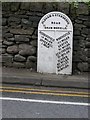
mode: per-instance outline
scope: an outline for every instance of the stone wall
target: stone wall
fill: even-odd
[[[3,66],[13,67],[22,68],[28,68],[32,70],[36,70],[37,64],[37,40],[38,34],[37,36],[38,26],[39,20],[47,13],[53,11],[59,11],[64,13],[69,16],[72,21],[74,28],[73,47],[73,74],[76,74],[84,72],[88,72],[88,63],[90,63],[90,51],[89,53],[90,47],[90,20],[89,22],[90,16],[90,10],[87,4],[85,3],[79,3],[78,8],[75,8],[73,4],[74,3],[64,3],[58,2],[54,3],[46,2],[47,3],[39,2],[34,3],[36,2],[27,3],[21,2],[22,3],[17,2],[17,3],[12,2],[8,2],[6,3],[2,3],[2,62]]]

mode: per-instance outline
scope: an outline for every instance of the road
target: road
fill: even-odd
[[[86,90],[72,89],[58,88],[40,87],[26,86],[22,86],[2,85],[4,86],[0,87],[0,91],[2,92],[2,97],[0,97],[0,102],[2,99],[2,117],[5,118],[89,118],[88,113],[88,109],[89,105],[88,100],[88,91]]]

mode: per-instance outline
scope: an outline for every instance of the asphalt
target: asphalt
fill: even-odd
[[[12,68],[2,67],[1,72],[2,70],[0,77],[1,75],[2,80],[0,82],[4,84],[15,84],[26,85],[41,86],[56,87],[70,88],[74,88],[89,89],[89,80],[88,82],[89,77],[88,73],[84,74],[76,75],[63,75],[49,74],[37,73],[36,71],[32,71],[29,69],[22,69]]]

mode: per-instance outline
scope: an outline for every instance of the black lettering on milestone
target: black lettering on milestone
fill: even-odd
[[[70,55],[68,55],[70,52],[70,48],[71,50],[70,44],[68,38],[69,40],[69,36],[70,32],[68,32],[64,34],[63,35],[56,39],[58,44],[58,52],[56,53],[57,59],[57,71],[60,72],[62,70],[67,69],[65,68],[69,67],[69,57],[68,56]]]
[[[56,39],[54,39],[50,36],[41,31],[40,30],[41,37],[40,42],[41,40],[41,44],[47,48],[53,47],[53,45],[52,45],[55,40]]]

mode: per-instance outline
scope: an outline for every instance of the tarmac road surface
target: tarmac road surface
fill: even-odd
[[[89,118],[88,109],[90,104],[88,102],[89,92],[86,90],[80,90],[60,88],[35,87],[29,86],[28,87],[24,86],[16,86],[2,85],[4,86],[0,87],[0,91],[2,92],[2,97],[0,97],[0,102],[2,99],[2,117],[5,118]]]

